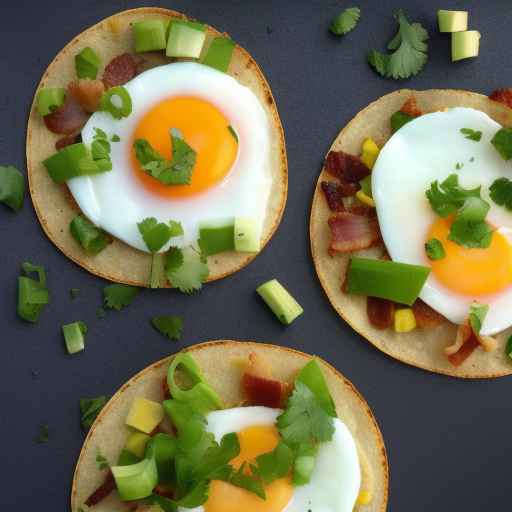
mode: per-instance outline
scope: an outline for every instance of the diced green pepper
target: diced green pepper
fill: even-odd
[[[406,113],[398,111],[392,115],[390,120],[392,133],[394,133],[398,130],[403,126],[414,119],[414,117]]]
[[[111,470],[115,480],[119,496],[124,501],[131,501],[145,498],[151,495],[153,490],[157,484],[158,480],[158,475],[156,463],[154,458],[149,458],[135,464],[124,466],[112,466]]]
[[[137,53],[162,50],[166,48],[166,27],[164,21],[160,19],[155,19],[151,20],[145,20],[133,23],[133,27],[135,43],[135,49]]]
[[[127,449],[123,449],[120,454],[117,461],[117,465],[120,466],[126,466],[135,464],[141,461],[141,459]]]
[[[411,306],[417,298],[430,272],[430,268],[422,266],[395,262],[394,261],[371,259],[359,257],[351,257],[347,277],[348,293],[365,295],[382,298]]]
[[[335,405],[328,388],[323,374],[317,359],[313,359],[305,365],[296,377],[296,381],[301,382],[309,388],[322,408],[324,409],[326,413],[333,417],[337,417]]]
[[[167,57],[194,58],[199,58],[206,38],[205,25],[194,22],[176,19],[171,21],[169,31],[166,53]]]
[[[174,482],[175,474],[173,460],[176,453],[176,438],[164,433],[158,433],[149,441],[146,447],[145,457],[154,457],[157,466],[158,476],[158,483],[162,484]]]
[[[199,239],[198,243],[203,256],[208,256],[223,252],[234,250],[235,246],[234,239],[234,219],[229,219],[228,221],[222,222],[218,222],[202,223],[199,227]]]
[[[43,88],[38,92],[37,99],[37,111],[41,116],[45,116],[51,113],[58,108],[63,105],[65,100],[66,94],[66,90],[63,88]]]
[[[102,251],[109,243],[109,237],[104,231],[98,228],[82,215],[78,214],[70,223],[70,231],[74,239],[83,247],[87,254],[91,255],[95,255]]]
[[[101,60],[97,54],[93,49],[89,47],[85,47],[82,51],[75,56],[75,66],[77,77],[80,79],[88,78],[93,80],[96,79],[101,62]]]
[[[22,265],[23,272],[27,273],[36,272],[38,275],[38,281],[32,278],[25,276],[18,277],[18,298],[17,313],[24,320],[36,323],[43,307],[49,303],[49,293],[46,284],[46,274],[43,266],[35,266],[25,261]]]
[[[273,279],[259,286],[256,290],[275,315],[283,324],[288,325],[292,323],[296,318],[302,314],[304,310],[288,291],[281,285],[277,279]]]
[[[208,50],[202,61],[203,64],[209,66],[226,73],[228,71],[235,45],[235,43],[228,37],[216,37],[212,41]]]
[[[164,401],[163,401],[162,405],[167,416],[171,422],[176,428],[180,432],[184,430],[188,424],[191,419],[198,414],[190,405],[184,402],[180,402],[174,399],[169,399]]]

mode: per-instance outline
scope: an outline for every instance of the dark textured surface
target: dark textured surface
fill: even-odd
[[[372,348],[339,319],[330,306],[316,278],[310,256],[307,227],[312,192],[322,156],[345,123],[372,100],[399,87],[426,88],[463,88],[487,93],[497,87],[512,85],[509,66],[509,40],[512,12],[509,1],[451,1],[441,5],[420,1],[356,2],[362,9],[362,20],[354,32],[341,41],[327,33],[328,20],[347,2],[335,1],[284,1],[185,0],[161,3],[229,32],[237,42],[248,49],[263,68],[273,89],[286,132],[290,175],[289,199],[281,227],[268,247],[249,267],[227,279],[207,286],[200,295],[189,297],[166,291],[142,291],[128,310],[110,313],[103,321],[95,318],[105,283],[82,270],[58,252],[42,233],[29,200],[19,216],[0,207],[0,331],[2,368],[0,374],[0,438],[2,442],[2,509],[9,510],[67,511],[72,472],[83,438],[79,423],[78,398],[112,393],[132,374],[152,362],[186,345],[217,338],[252,339],[294,347],[326,358],[354,382],[373,408],[385,437],[391,472],[389,510],[404,512],[509,510],[510,379],[482,382],[466,382],[427,373],[395,362]],[[18,1],[1,4],[0,45],[3,49],[0,146],[1,161],[24,169],[25,128],[28,108],[35,86],[50,60],[76,33],[116,11],[159,2],[69,0],[57,2]],[[395,30],[391,15],[395,7],[406,7],[411,17],[423,23],[431,33],[429,62],[420,76],[401,83],[380,79],[365,64],[365,52],[372,47],[382,48]],[[52,300],[36,326],[25,324],[15,316],[16,276],[24,259],[47,266]],[[470,28],[482,31],[480,58],[452,65],[449,56],[449,38],[435,32],[435,11],[439,7],[469,9]],[[306,313],[289,328],[283,328],[260,302],[253,289],[272,276],[280,279],[302,303]],[[90,326],[86,352],[70,357],[65,354],[59,325],[80,318]],[[149,327],[149,317],[167,312],[185,316],[184,340],[173,345]],[[49,424],[50,443],[35,444],[39,424]],[[80,298],[70,301],[69,288],[81,288]]]

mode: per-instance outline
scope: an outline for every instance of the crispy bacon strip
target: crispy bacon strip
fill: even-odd
[[[341,184],[337,182],[329,181],[321,181],[321,188],[323,192],[330,210],[335,212],[344,211],[345,207],[343,201],[343,197],[354,194],[344,194],[344,190],[348,187],[352,188],[357,191],[357,184]]]
[[[74,144],[76,141],[76,135],[68,135],[56,141],[55,146],[56,150],[59,150],[67,146]]]
[[[512,108],[512,88],[500,88],[492,92],[489,96],[490,99],[494,101],[499,102],[505,105],[510,108]]]
[[[70,83],[68,87],[68,92],[73,96],[83,109],[85,112],[92,113],[99,109],[100,101],[105,88],[104,84],[101,80],[79,79]]]
[[[80,131],[87,121],[89,116],[87,114],[76,100],[73,95],[68,93],[65,100],[64,104],[54,111],[43,118],[43,119],[46,126],[52,133],[68,135],[75,134]]]
[[[468,319],[463,324],[458,327],[456,338],[453,344],[445,348],[445,352],[451,364],[455,366],[459,366],[472,354],[474,350],[480,346],[487,352],[495,350],[497,346],[497,340],[489,336],[482,336],[475,333],[472,329]]]
[[[386,329],[392,326],[394,317],[395,305],[392,301],[385,299],[367,296],[367,314],[370,324],[378,329]]]
[[[112,59],[108,65],[105,68],[103,75],[103,82],[106,89],[116,86],[123,85],[136,76],[138,72],[139,61],[131,53],[125,53]]]
[[[449,361],[453,366],[457,367],[461,365],[466,360],[480,344],[470,328],[469,336],[456,352],[447,356]]]
[[[424,302],[420,299],[417,299],[412,306],[412,308],[416,321],[417,327],[425,329],[429,329],[434,328],[441,324],[445,321],[444,317],[434,310]]]
[[[331,216],[328,221],[331,232],[331,242],[329,248],[329,253],[332,257],[335,253],[345,253],[363,249],[370,247],[378,243],[381,239],[377,218],[357,214],[350,212],[340,212]]]
[[[325,168],[328,173],[346,183],[356,183],[358,182],[370,174],[370,170],[361,160],[358,156],[353,155],[346,153],[343,151],[330,151],[326,157]]]
[[[402,106],[400,109],[400,111],[411,116],[416,117],[420,116],[424,113],[418,108],[417,102],[415,96],[410,96]]]
[[[88,497],[84,504],[90,507],[98,504],[110,494],[116,487],[115,481],[112,472],[109,470],[102,485]]]

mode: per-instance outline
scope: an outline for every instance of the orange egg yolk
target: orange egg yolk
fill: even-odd
[[[487,248],[467,248],[448,239],[449,232],[453,218],[439,218],[432,225],[428,233],[427,240],[434,238],[438,239],[444,247],[446,256],[442,259],[431,261],[432,272],[438,280],[449,289],[464,295],[476,296],[495,293],[500,291],[512,284],[512,247],[505,236],[495,231],[492,236],[491,245]]]
[[[199,98],[182,96],[166,99],[157,104],[142,117],[135,129],[131,146],[131,159],[133,171],[145,188],[157,195],[168,198],[190,196],[200,193],[219,183],[229,173],[237,157],[238,145],[229,128],[230,122],[213,104]],[[142,169],[136,157],[132,143],[137,139],[145,139],[165,158],[172,159],[172,147],[170,131],[173,127],[180,130],[186,143],[192,147],[197,153],[196,163],[193,169],[190,185],[165,186]]]
[[[205,512],[280,512],[286,507],[292,496],[293,490],[290,477],[274,480],[271,484],[265,486],[266,500],[262,499],[255,494],[243,489],[222,481],[213,480],[210,484],[209,498],[204,505]],[[235,468],[239,468],[244,462],[252,463],[257,456],[272,451],[277,445],[279,441],[279,435],[275,426],[250,427],[239,432],[238,436],[240,444],[240,454],[230,462]]]

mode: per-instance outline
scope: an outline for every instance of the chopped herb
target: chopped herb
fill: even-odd
[[[110,465],[106,457],[101,453],[100,449],[99,448],[95,459],[99,470],[109,469]]]
[[[171,233],[171,238],[175,237],[182,236],[184,235],[184,231],[181,222],[170,220],[169,225]]]
[[[512,210],[512,181],[507,178],[503,177],[495,180],[492,184],[490,188],[490,196],[493,201],[497,204],[504,207],[509,210]]]
[[[401,111],[397,111],[391,116],[390,120],[392,133],[394,133],[398,130],[403,126],[414,119],[415,117]]]
[[[18,299],[17,312],[20,317],[25,320],[33,323],[37,322],[43,307],[49,303],[49,292],[46,283],[46,272],[44,267],[34,265],[25,261],[22,265],[22,269],[25,274],[37,273],[38,277],[37,280],[27,276],[18,276]]]
[[[440,185],[437,180],[432,183],[430,189],[425,193],[428,199],[432,208],[439,216],[444,217],[456,212],[464,203],[466,199],[471,197],[480,198],[481,186],[471,189],[465,189],[461,187],[458,182],[458,176],[455,174],[450,174]]]
[[[182,249],[175,248],[171,248],[166,257],[165,271],[167,278],[173,286],[185,293],[190,293],[201,288],[209,274],[208,266],[201,255],[191,247],[187,247]]]
[[[0,201],[16,212],[22,208],[24,200],[25,188],[25,179],[19,170],[12,166],[0,166]]]
[[[239,139],[237,134],[233,127],[230,125],[229,124],[228,129],[230,133],[238,144],[239,140]]]
[[[170,225],[163,223],[158,223],[157,219],[153,217],[144,219],[141,223],[137,223],[138,229],[141,234],[148,249],[153,253],[158,252],[170,239],[172,235],[172,228],[176,231],[177,227],[175,223],[172,227]]]
[[[257,473],[265,484],[269,484],[275,480],[284,477],[289,473],[293,463],[294,456],[293,451],[288,445],[281,441],[272,451],[261,455],[256,458],[257,469]]]
[[[184,140],[180,131],[173,128],[170,132],[172,143],[172,160],[167,160],[144,139],[137,139],[134,143],[134,147],[137,159],[141,165],[142,169],[150,175],[165,185],[186,185],[190,184],[193,169],[196,162],[197,154]]]
[[[506,355],[510,358],[512,358],[512,334],[508,339],[506,343],[505,351]]]
[[[78,288],[71,288],[69,292],[70,293],[70,297],[73,301],[75,299],[79,296],[80,292],[80,289]]]
[[[110,241],[109,237],[105,231],[97,227],[81,214],[79,214],[74,217],[69,226],[70,232],[73,237],[82,247],[87,254],[91,255],[95,255],[97,254],[107,247]]]
[[[167,337],[172,340],[178,340],[181,338],[183,326],[183,321],[181,317],[172,315],[166,315],[162,316],[157,316],[152,318],[151,321],[152,326],[163,335]]]
[[[464,164],[460,162],[457,162],[455,166],[456,170],[459,170],[463,168]]]
[[[465,137],[467,139],[474,141],[480,141],[482,136],[482,132],[468,128],[464,128],[460,129],[460,131]]]
[[[89,429],[99,413],[107,402],[107,396],[99,396],[94,398],[88,398],[80,399],[79,403],[80,407],[81,417],[81,424],[84,429]]]
[[[417,74],[424,66],[428,59],[427,53],[428,47],[426,41],[428,38],[428,31],[419,23],[409,23],[405,15],[404,11],[400,9],[395,15],[395,18],[399,24],[399,28],[398,32],[395,36],[388,44],[387,49],[394,52],[390,54],[384,54],[375,50],[370,51],[368,57],[369,64],[383,77],[397,79],[409,78],[409,77]]]
[[[458,211],[452,224],[448,238],[458,244],[470,248],[488,248],[491,242],[492,232],[491,227],[485,222],[485,218],[490,208],[489,204],[485,201],[479,198],[473,197],[469,197]]]
[[[502,157],[504,159],[509,161],[512,157],[512,128],[500,128],[496,133],[492,139],[491,143],[496,149]]]
[[[234,471],[229,474],[228,478],[225,478],[226,481],[235,486],[246,490],[255,494],[259,497],[264,500],[266,499],[266,494],[261,480],[254,475],[247,473],[247,464],[245,461],[239,468],[238,470]]]
[[[49,428],[47,424],[41,424],[39,428],[39,432],[36,441],[39,444],[43,444],[48,442],[49,440]]]
[[[469,318],[470,324],[472,329],[475,334],[479,334],[483,323],[487,314],[489,309],[489,305],[477,303],[476,301],[471,304],[470,309]]]
[[[114,134],[113,134],[111,138],[111,141],[114,142],[119,142],[121,140],[119,136],[120,135]]]
[[[97,318],[102,319],[106,317],[106,311],[103,307],[99,307],[98,309],[97,307],[96,314]]]
[[[425,249],[427,256],[430,260],[439,260],[445,258],[445,252],[444,247],[439,239],[431,239],[425,243]]]
[[[103,291],[104,297],[104,303],[105,307],[119,311],[124,307],[131,304],[138,292],[138,288],[137,287],[121,284],[114,284],[105,287]]]
[[[347,8],[335,17],[332,21],[329,28],[332,33],[336,35],[344,35],[354,29],[358,22],[360,18],[360,9],[356,7]]]
[[[108,138],[106,132],[100,128],[94,127],[93,129],[95,133],[94,137],[93,135],[93,140],[100,140],[102,139],[107,140]]]

